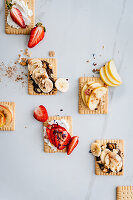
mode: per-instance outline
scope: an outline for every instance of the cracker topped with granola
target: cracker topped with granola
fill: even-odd
[[[96,168],[96,174],[99,175],[123,175],[123,163],[124,157],[123,159],[124,144],[123,140],[97,140],[97,141],[91,144],[91,148],[90,152],[95,156]]]

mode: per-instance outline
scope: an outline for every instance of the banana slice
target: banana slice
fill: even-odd
[[[41,68],[42,67],[42,63],[41,60],[37,59],[32,59],[29,61],[28,68],[28,69],[31,75],[36,68]]]
[[[102,84],[98,83],[93,83],[91,84],[90,84],[88,88],[87,87],[86,92],[88,89],[88,94],[86,93],[84,93],[85,103],[88,107],[88,100],[93,90],[98,87],[102,86]]]
[[[61,92],[67,92],[69,88],[69,84],[67,80],[63,78],[58,78],[60,79],[57,79],[55,83],[55,87]]]
[[[107,155],[107,154],[111,152],[109,149],[106,149],[102,151],[100,156],[101,160],[102,163],[105,164],[105,158]]]
[[[33,81],[34,80],[35,80],[39,77],[44,76],[44,78],[48,78],[48,75],[45,68],[38,68],[37,66],[36,70],[35,68],[32,74]]]
[[[92,143],[91,146],[91,151],[94,156],[99,157],[101,154],[101,148],[99,144],[97,143]]]
[[[121,157],[117,154],[113,152],[109,152],[106,156],[105,159],[105,163],[111,170],[111,171],[115,172],[119,172],[121,170],[122,166],[122,161]]]
[[[39,88],[45,93],[49,93],[53,88],[53,83],[50,79],[46,78],[47,79],[43,79],[42,82],[38,83]]]

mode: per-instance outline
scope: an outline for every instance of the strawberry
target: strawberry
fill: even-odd
[[[33,115],[36,120],[43,122],[47,121],[48,117],[48,114],[46,108],[42,105],[41,105],[34,110],[34,115]]]
[[[37,23],[35,27],[31,30],[30,37],[28,44],[28,47],[31,48],[32,48],[38,44],[44,37],[46,30],[44,26],[42,26],[42,23]]]
[[[12,3],[8,3],[8,1],[6,1],[7,7],[9,11],[10,9],[10,15],[13,21],[17,24],[22,28],[26,28],[26,25],[21,12],[20,11],[20,10],[15,7],[14,7]]]
[[[55,136],[54,137],[55,141],[55,145],[57,148],[57,149],[61,150],[65,148],[68,144],[70,142],[71,136],[70,135],[65,128],[61,127],[57,127],[59,128],[54,128],[53,133]]]
[[[70,155],[74,149],[77,145],[79,141],[79,137],[77,136],[73,136],[71,139],[67,149],[67,155]]]

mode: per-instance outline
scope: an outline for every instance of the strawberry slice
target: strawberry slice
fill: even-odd
[[[51,131],[53,131],[55,141],[55,145],[57,148],[57,149],[61,150],[65,148],[68,144],[70,142],[71,136],[67,131],[66,129],[62,127],[57,127],[59,128],[55,128]]]
[[[44,37],[46,30],[44,26],[42,26],[42,23],[37,23],[35,27],[31,30],[30,37],[28,44],[28,47],[31,48],[32,48],[38,44]]]
[[[53,136],[52,131],[53,125],[48,125],[46,129],[47,135],[49,140],[51,144],[55,145],[54,134]]]
[[[67,149],[67,155],[70,155],[74,149],[77,145],[79,141],[79,137],[77,136],[73,136],[71,139]]]
[[[34,110],[34,115],[33,115],[36,120],[43,122],[47,121],[48,117],[48,114],[46,108],[42,105],[41,105]]]
[[[10,15],[13,21],[17,24],[22,28],[26,28],[26,25],[21,12],[18,8],[14,7],[12,3],[8,3],[6,0],[7,7],[9,11],[10,9]]]

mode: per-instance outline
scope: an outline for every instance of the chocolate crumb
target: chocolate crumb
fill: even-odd
[[[63,111],[63,109],[60,109],[60,111]]]
[[[94,66],[98,65],[94,62],[93,65]]]

